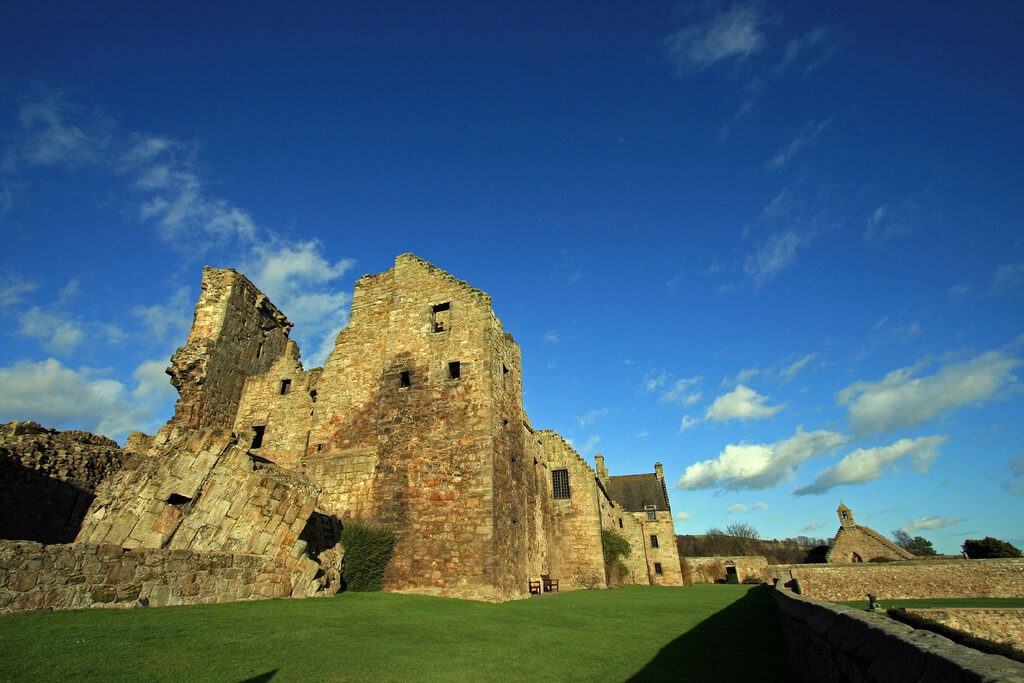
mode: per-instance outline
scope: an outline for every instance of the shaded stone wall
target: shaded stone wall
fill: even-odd
[[[968,608],[947,608],[945,609],[908,609],[907,613],[914,613],[928,619],[965,633],[995,642],[1006,643],[1024,655],[1024,609]]]
[[[879,599],[916,599],[970,597],[1017,598],[1024,597],[1024,559],[934,560],[917,559],[912,561],[877,563],[797,565],[768,565],[760,574],[767,583],[780,576],[786,581],[793,577],[798,580],[803,594],[820,600],[835,601],[865,600],[868,593],[876,594]]]
[[[95,489],[104,478],[120,467],[125,455],[117,443],[108,438],[76,430],[62,432],[46,428],[34,422],[16,422],[0,425],[0,538],[30,540],[48,543],[61,543],[73,540],[93,499]]]
[[[689,565],[691,574],[691,584],[713,583],[726,580],[726,567],[729,562],[736,568],[738,579],[741,583],[748,578],[762,579],[763,570],[767,567],[767,559],[762,556],[725,556],[721,557],[686,557],[685,561]]]
[[[643,524],[634,513],[624,509],[614,501],[609,498],[603,487],[598,491],[602,517],[602,528],[610,530],[620,535],[630,543],[631,553],[629,557],[618,559],[626,568],[626,575],[620,578],[626,583],[635,584],[647,584],[649,575],[653,570],[648,565],[644,544],[647,543]],[[678,558],[675,563],[678,571]]]
[[[308,595],[300,589],[309,584],[307,573],[285,560],[243,554],[195,552],[186,550],[137,549],[128,550],[112,545],[43,545],[36,543],[0,541],[0,614],[46,609],[75,609],[99,607],[121,607],[178,605],[240,601]]]
[[[869,527],[850,523],[840,527],[835,536],[826,555],[826,562],[831,563],[858,562],[867,562],[876,557],[882,557],[898,560],[910,560],[916,558],[912,554],[899,547]]]
[[[930,632],[914,629],[879,613],[871,613],[839,605],[831,605],[783,590],[774,590],[773,595],[779,615],[779,622],[796,680],[809,682],[828,681],[1024,681],[1024,664],[996,655],[983,654]]]
[[[266,372],[284,351],[291,325],[280,311],[246,278],[232,269],[217,269],[206,266],[203,272],[202,292],[196,306],[194,321],[186,345],[176,351],[172,358],[172,365],[167,371],[180,394],[170,425],[194,428],[217,427],[230,429],[234,423],[243,386],[248,376]]]

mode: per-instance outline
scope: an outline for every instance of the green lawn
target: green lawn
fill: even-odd
[[[768,587],[703,585],[686,587],[628,587],[621,590],[568,592],[497,605],[449,599],[375,593],[346,593],[332,599],[283,600],[200,606],[38,613],[0,617],[0,680],[307,680],[481,680],[556,680],[560,681],[691,680],[770,681],[791,679]]]
[[[885,609],[900,607],[908,609],[927,609],[932,608],[936,609],[951,608],[1024,608],[1024,599],[1020,598],[945,598],[941,599],[911,599],[879,600],[880,605]],[[866,610],[869,604],[866,600],[840,602],[836,603]]]

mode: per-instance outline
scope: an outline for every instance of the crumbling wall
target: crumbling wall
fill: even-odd
[[[45,546],[37,543],[0,541],[0,614],[49,609],[156,606],[228,602],[309,595],[310,578],[318,566],[308,558],[298,565],[283,559],[233,553],[215,553],[160,549],[124,549],[114,545],[56,544]]]
[[[207,266],[203,271],[202,293],[196,306],[194,320],[187,343],[173,354],[171,367],[166,370],[180,395],[170,426],[196,428],[210,427],[230,429],[234,423],[243,386],[249,376],[265,373],[284,352],[292,323],[247,278],[231,269],[218,269]]]
[[[99,482],[120,467],[125,455],[117,443],[108,438],[81,431],[59,431],[43,427],[36,422],[15,422],[0,426],[0,538],[29,540],[47,543],[64,543],[75,539]]]
[[[751,578],[761,581],[764,568],[768,566],[766,557],[761,556],[724,556],[720,557],[686,557],[685,560],[690,568],[692,584],[724,582],[726,580],[727,566],[735,567],[738,581],[742,583],[746,579]]]

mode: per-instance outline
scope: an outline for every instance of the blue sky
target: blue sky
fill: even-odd
[[[748,521],[765,537],[832,536],[840,499],[865,523],[886,534],[897,527],[930,538],[941,552],[957,552],[963,539],[990,535],[1024,545],[1024,395],[1024,235],[1021,204],[1024,101],[1023,5],[1016,3],[556,3],[327,3],[302,9],[275,3],[9,3],[0,8],[0,305],[6,324],[0,338],[0,420],[32,418],[52,427],[90,429],[121,439],[133,428],[153,432],[172,412],[175,393],[163,371],[187,334],[204,264],[244,271],[293,321],[307,368],[320,364],[346,321],[356,278],[390,268],[397,254],[410,251],[493,295],[495,311],[523,348],[525,406],[534,425],[563,433],[589,461],[601,451],[612,474],[642,473],[664,462],[679,534]]]

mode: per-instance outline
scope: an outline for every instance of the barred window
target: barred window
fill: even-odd
[[[663,569],[661,563],[654,563],[654,568],[656,575],[660,576],[663,575]]]
[[[652,548],[658,548],[659,544],[657,535],[650,535],[650,543]]]
[[[567,469],[552,470],[553,492],[554,499],[568,499],[570,495],[568,473]]]
[[[657,521],[656,509],[654,505],[646,505],[645,508],[647,515],[648,521]]]

